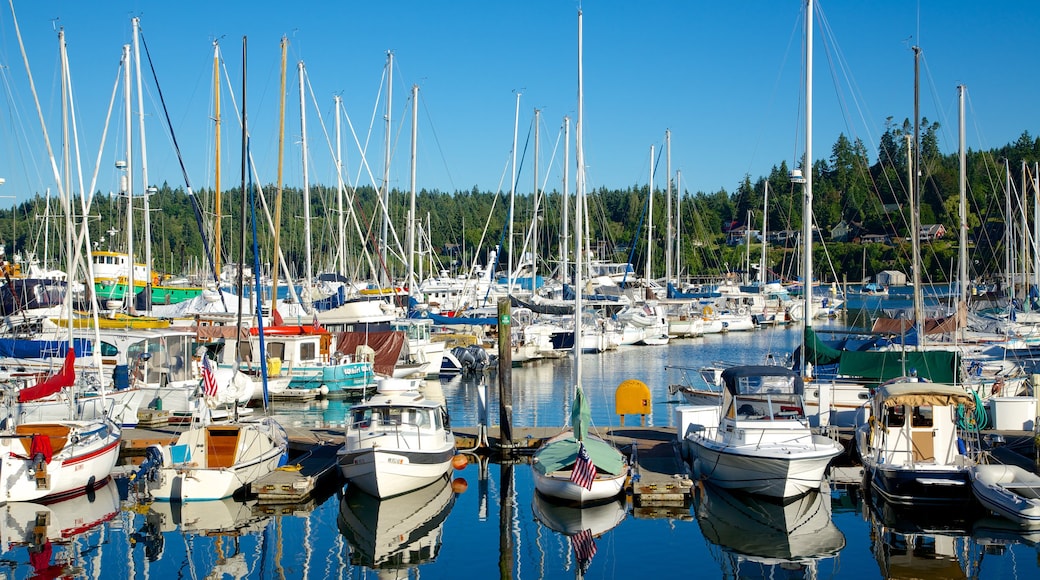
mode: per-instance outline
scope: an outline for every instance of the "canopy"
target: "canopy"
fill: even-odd
[[[891,407],[904,405],[915,406],[929,405],[934,406],[954,406],[962,404],[970,408],[974,408],[975,402],[973,394],[958,386],[953,385],[925,382],[902,381],[892,384],[882,385],[874,395],[884,407]]]
[[[550,445],[544,445],[538,454],[538,461],[533,463],[534,468],[544,474],[569,469],[575,464],[580,442],[572,436],[555,441]],[[609,444],[601,439],[594,437],[586,437],[582,442],[598,471],[613,475],[620,475],[626,468],[621,454]]]

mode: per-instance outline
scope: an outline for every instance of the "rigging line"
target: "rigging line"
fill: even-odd
[[[196,219],[196,224],[203,243],[204,249],[213,279],[222,304],[227,312],[227,304],[217,276],[216,266],[203,223],[203,216],[201,207],[194,193],[190,178],[186,169],[183,156],[174,131],[167,106],[157,76],[144,35],[143,31],[140,31],[140,41],[145,53],[160,101],[164,117],[183,177]]]

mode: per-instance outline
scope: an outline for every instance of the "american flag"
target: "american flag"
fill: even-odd
[[[577,563],[582,576],[586,575],[590,563],[597,551],[597,547],[590,529],[586,529],[568,538],[569,539],[576,556]]]
[[[210,362],[207,355],[203,355],[201,363],[201,372],[205,396],[210,397],[216,397],[218,389],[216,379]]]
[[[322,328],[318,318],[317,312],[315,309],[313,316],[312,326],[313,326],[315,330],[321,330]]]
[[[585,488],[591,490],[594,478],[596,473],[596,469],[583,443],[579,440],[579,448],[576,460],[570,478],[572,482]]]

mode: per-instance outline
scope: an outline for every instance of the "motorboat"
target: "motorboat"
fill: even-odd
[[[695,476],[706,479],[720,487],[780,498],[791,498],[819,489],[830,461],[845,450],[840,443],[828,437],[814,433],[804,411],[804,385],[799,374],[781,366],[753,365],[727,368],[722,374],[722,396],[719,406],[687,407],[694,419],[680,426],[679,436],[685,454],[691,458]]]
[[[376,394],[351,408],[345,431],[344,445],[337,454],[337,461],[344,478],[351,484],[376,497],[386,498],[408,492],[433,483],[450,472],[452,459],[456,452],[455,442],[446,409],[442,403],[427,399],[416,389],[413,380],[384,378],[379,381]]]
[[[856,430],[856,442],[866,477],[870,480],[871,490],[891,503],[920,505],[970,502],[972,498],[969,474],[975,462],[969,455],[968,447],[957,424],[958,405],[971,410],[975,405],[974,395],[958,385],[926,382],[915,376],[891,380],[881,385],[871,398],[869,418]]]

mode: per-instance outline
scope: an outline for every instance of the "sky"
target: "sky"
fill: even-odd
[[[288,186],[305,182],[298,64],[303,62],[309,184],[336,185],[335,95],[342,97],[339,146],[345,184],[381,185],[384,171],[387,52],[393,51],[390,100],[390,186],[407,191],[411,181],[412,86],[418,86],[415,171],[418,190],[509,192],[516,133],[516,192],[532,192],[537,168],[540,187],[561,191],[564,174],[563,118],[571,118],[570,167],[574,167],[577,107],[578,9],[583,11],[584,141],[588,189],[645,186],[650,178],[651,146],[657,156],[654,183],[663,190],[669,162],[662,153],[669,130],[671,174],[681,173],[680,187],[687,192],[735,191],[746,174],[755,179],[783,161],[792,167],[804,151],[803,1],[601,0],[476,0],[286,1],[20,0],[6,0],[0,8],[0,179],[0,207],[57,188],[15,27],[17,22],[53,151],[61,155],[61,94],[57,29],[65,30],[81,178],[87,190],[97,166],[94,191],[118,191],[121,172],[114,163],[126,157],[124,92],[119,64],[124,44],[133,43],[132,16],[141,24],[148,183],[213,188],[216,170],[214,127],[214,41],[221,51],[221,182],[224,189],[241,183],[241,130],[235,112],[242,104],[243,43],[247,65],[245,97],[250,149],[261,184],[277,181],[281,39],[288,39],[283,179]],[[999,147],[1027,132],[1036,137],[1040,118],[1033,38],[1040,22],[1036,1],[900,0],[844,1],[817,2],[814,38],[813,158],[827,158],[840,133],[863,140],[873,160],[888,117],[899,123],[913,115],[913,45],[921,46],[921,115],[941,124],[940,148],[949,154],[957,151],[957,85],[967,85],[967,146],[972,149]],[[134,182],[142,184],[136,87],[132,107]],[[150,69],[154,71],[188,175],[183,177]],[[114,93],[112,120],[105,121]]]

